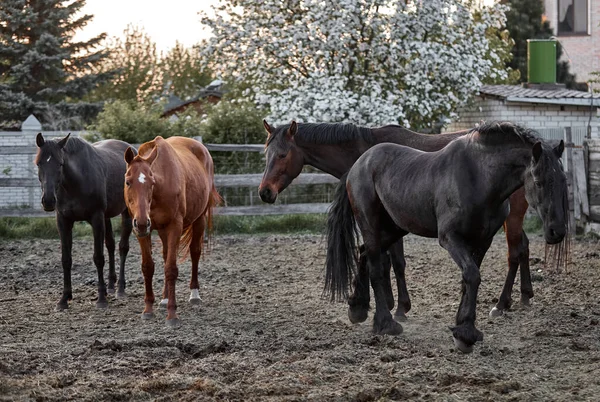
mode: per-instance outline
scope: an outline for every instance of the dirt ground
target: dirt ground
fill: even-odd
[[[110,299],[108,310],[95,309],[96,288],[91,239],[74,240],[73,273],[74,299],[67,313],[53,311],[62,289],[59,242],[46,240],[0,241],[0,400],[78,401],[116,400],[194,400],[269,401],[474,400],[557,401],[598,400],[600,393],[600,249],[598,242],[574,242],[569,273],[557,273],[543,267],[544,250],[540,237],[532,238],[531,256],[535,296],[529,309],[517,307],[501,318],[487,318],[504,281],[506,244],[498,236],[483,263],[477,323],[485,338],[469,356],[455,350],[448,326],[452,325],[459,301],[460,271],[435,240],[407,236],[407,282],[414,307],[399,337],[375,336],[371,333],[371,319],[360,325],[349,324],[344,303],[331,303],[321,297],[325,249],[321,236],[217,236],[211,253],[202,261],[200,277],[202,304],[199,309],[187,304],[190,261],[181,264],[177,293],[182,327],[173,331],[165,326],[163,309],[153,321],[142,321],[143,289],[138,245],[134,239],[127,265],[127,300]],[[159,294],[162,287],[162,262],[157,262],[154,291]],[[160,256],[160,243],[155,244],[155,256]]]

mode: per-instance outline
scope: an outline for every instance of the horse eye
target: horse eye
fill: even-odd
[[[543,187],[542,186],[542,182],[540,181],[536,181],[538,180],[534,181],[535,186],[539,188]]]
[[[127,181],[125,183],[127,187],[130,187],[130,183],[131,182]]]
[[[278,157],[279,159],[283,159],[288,155],[286,154],[279,154]]]

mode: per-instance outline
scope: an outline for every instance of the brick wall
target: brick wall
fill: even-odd
[[[600,0],[588,0],[588,35],[558,36],[557,39],[564,48],[563,54],[563,58],[570,60],[570,71],[576,74],[576,78],[578,82],[585,82],[591,78],[590,73],[593,71],[600,71]],[[549,22],[555,33],[558,22],[558,0],[544,0],[545,10],[545,15]]]
[[[536,129],[572,127],[586,127],[590,118],[590,106],[567,106],[542,104],[510,103],[498,99],[477,97],[475,105],[463,108],[458,111],[460,119],[450,124],[445,131],[454,131],[472,128],[482,121],[497,120],[510,121],[523,126]],[[599,128],[600,120],[597,116],[597,107],[593,109],[591,122],[592,128],[592,138],[600,137]]]
[[[32,154],[0,154],[0,178],[27,179],[37,179],[37,169],[34,163],[35,153],[35,138],[38,132],[0,132],[0,147],[27,146],[32,148]],[[34,187],[0,187],[0,208],[17,208],[25,207],[37,209],[41,209],[41,190],[39,186]],[[45,138],[64,137],[68,133],[56,132],[44,133]],[[71,136],[78,136],[79,132],[72,132]]]

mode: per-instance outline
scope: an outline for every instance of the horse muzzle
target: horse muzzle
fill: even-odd
[[[277,198],[278,193],[273,191],[268,187],[263,187],[265,188],[259,189],[259,195],[262,201],[271,204],[275,202]]]
[[[549,244],[556,244],[561,242],[564,238],[566,234],[567,230],[565,225],[551,225],[544,231],[544,235],[545,241]]]
[[[144,224],[139,223],[137,219],[134,218],[132,224],[134,233],[135,233],[137,237],[144,237],[148,236],[151,232],[151,222],[150,218],[148,218],[146,223]]]
[[[55,197],[50,197],[42,196],[41,203],[44,211],[49,212],[51,212],[55,210],[56,205],[56,201]]]

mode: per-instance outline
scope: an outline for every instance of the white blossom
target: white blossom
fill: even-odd
[[[455,110],[470,100],[487,76],[505,77],[507,72],[493,68],[492,61],[499,59],[484,34],[489,27],[502,27],[505,21],[504,6],[483,7],[476,10],[472,0],[432,0],[422,1],[356,0],[220,0],[213,18],[203,15],[202,22],[211,28],[214,35],[201,52],[209,59],[216,60],[216,72],[251,84],[243,94],[270,108],[270,120],[275,124],[296,120],[306,122],[350,122],[367,125],[397,124],[427,126],[441,119],[456,116]]]

